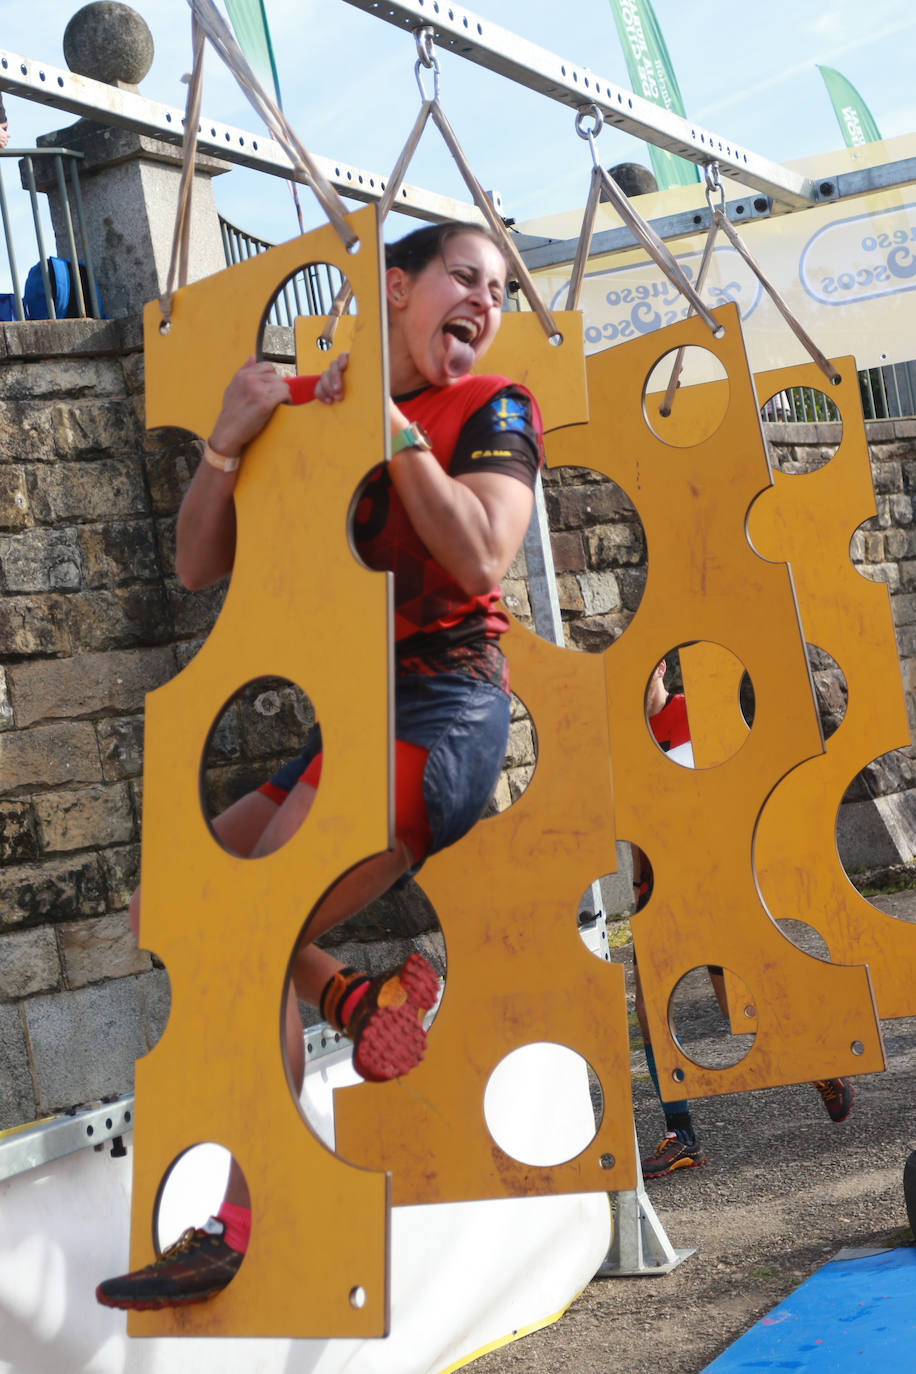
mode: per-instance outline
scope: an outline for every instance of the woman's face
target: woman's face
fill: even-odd
[[[428,383],[445,387],[468,373],[489,346],[499,326],[506,275],[505,261],[497,248],[485,236],[468,231],[448,238],[441,252],[420,273],[412,277],[399,268],[388,269],[387,282],[390,328],[390,354],[392,389],[397,394]]]

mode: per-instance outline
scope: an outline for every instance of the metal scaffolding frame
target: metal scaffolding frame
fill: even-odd
[[[812,178],[760,156],[686,118],[677,115],[593,73],[587,66],[569,61],[446,0],[344,0],[349,4],[406,31],[429,26],[436,47],[452,52],[572,108],[596,106],[607,123],[702,167],[715,161],[723,174],[765,195],[777,212],[801,209],[869,189],[891,186],[916,179],[916,167],[908,164],[888,164],[890,180],[872,177],[873,185],[863,184],[862,173]]]
[[[185,117],[183,110],[123,89],[0,49],[0,91],[172,144],[182,143]],[[267,135],[260,135],[201,116],[197,152],[285,179],[294,179],[291,162],[283,149]],[[399,212],[426,220],[460,219],[477,220],[482,217],[474,205],[406,184],[402,185],[396,207]],[[344,196],[364,203],[380,199],[388,177],[341,161],[314,155],[314,161],[330,183]]]
[[[807,177],[748,150],[690,120],[674,114],[592,72],[587,66],[567,60],[447,0],[344,0],[347,4],[409,32],[431,28],[434,44],[573,109],[596,105],[606,123],[702,166],[715,161],[723,174],[749,187],[749,193],[725,207],[729,218],[737,222],[806,208],[916,181],[916,159],[910,158],[868,169]],[[164,103],[0,49],[0,90],[175,144],[183,139],[184,111]],[[288,179],[293,171],[286,153],[270,138],[202,117],[199,125],[198,152]],[[405,183],[398,197],[397,211],[423,220],[480,219],[476,206]],[[363,203],[380,199],[388,176],[315,154],[317,167],[340,194]],[[702,209],[653,221],[653,226],[662,240],[700,231],[708,225],[708,211]],[[630,248],[635,243],[628,228],[596,234],[593,252],[607,253]],[[566,260],[567,244],[533,244],[529,266],[539,267]]]

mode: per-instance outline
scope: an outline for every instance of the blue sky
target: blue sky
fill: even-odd
[[[916,129],[916,104],[912,76],[916,52],[916,14],[909,0],[809,0],[807,5],[778,0],[759,6],[737,6],[730,0],[705,0],[701,7],[656,0],[656,12],[673,59],[688,114],[713,130],[776,162],[824,152],[826,173],[842,139],[815,63],[836,66],[859,89],[886,138]],[[338,0],[266,0],[287,114],[310,150],[387,176],[409,131],[420,100],[413,73],[415,50],[410,36]],[[441,102],[481,183],[502,193],[505,212],[521,220],[583,204],[590,167],[588,148],[574,133],[573,112],[445,52],[442,56]],[[607,0],[479,0],[474,12],[625,87],[629,83]],[[292,236],[296,227],[288,191],[274,179],[235,170],[215,182],[220,211],[244,228],[274,241]],[[183,105],[185,88],[179,80],[190,64],[190,11],[183,0],[138,0],[156,44],[156,61],[140,90],[172,104]],[[63,67],[62,36],[75,4],[45,0],[39,5],[4,0],[0,43],[11,51]],[[253,111],[211,50],[207,57],[203,107],[209,116],[253,130],[260,126]],[[467,199],[463,184],[438,133],[429,129],[407,177],[416,184]],[[12,145],[29,146],[37,134],[67,125],[72,117],[7,96]],[[614,130],[604,130],[598,144],[604,163],[648,160],[641,143]],[[303,192],[309,224],[321,222],[307,191]]]

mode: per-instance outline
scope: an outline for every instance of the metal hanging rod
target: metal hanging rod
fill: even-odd
[[[0,90],[77,115],[176,144],[182,141],[184,113],[182,109],[0,49]],[[284,151],[267,134],[259,135],[202,117],[198,142],[198,152],[288,179],[292,167]],[[425,220],[483,220],[475,205],[405,184],[401,188],[395,207],[399,212]],[[315,155],[314,160],[329,181],[343,196],[362,202],[378,201],[388,178],[351,165]]]
[[[691,121],[670,112],[594,74],[589,68],[566,60],[448,0],[345,0],[348,4],[398,27],[413,31],[419,26],[432,27],[434,44],[575,109],[587,103],[597,105],[607,123],[701,166],[715,160],[723,173],[765,194],[781,209],[799,209],[815,203],[818,198],[814,181],[755,154]]]

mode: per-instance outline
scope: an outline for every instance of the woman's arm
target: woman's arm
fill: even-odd
[[[446,473],[429,450],[407,447],[394,455],[389,466],[390,477],[414,528],[437,562],[452,576],[469,596],[482,595],[498,585],[522,542],[529,523],[534,493],[515,477],[495,472],[462,474],[454,478]],[[407,419],[392,401],[390,409],[392,435],[408,426]]]
[[[428,450],[409,448],[394,454],[388,472],[414,528],[437,562],[452,576],[469,596],[485,594],[499,583],[521,543],[529,523],[533,500],[532,490],[514,477],[494,472],[470,473],[452,479]],[[331,405],[344,399],[348,354],[343,354],[330,365],[315,390],[315,398]],[[408,426],[409,421],[391,400],[389,414],[392,437]]]
[[[233,497],[238,471],[221,471],[202,458],[186,492],[179,511],[176,534],[176,572],[182,583],[192,591],[211,585],[231,571],[235,552],[236,527]],[[232,379],[224,394],[223,404],[208,443],[211,450],[225,458],[239,457],[245,446],[264,428],[277,405],[289,401],[289,391],[273,365],[250,358]]]

